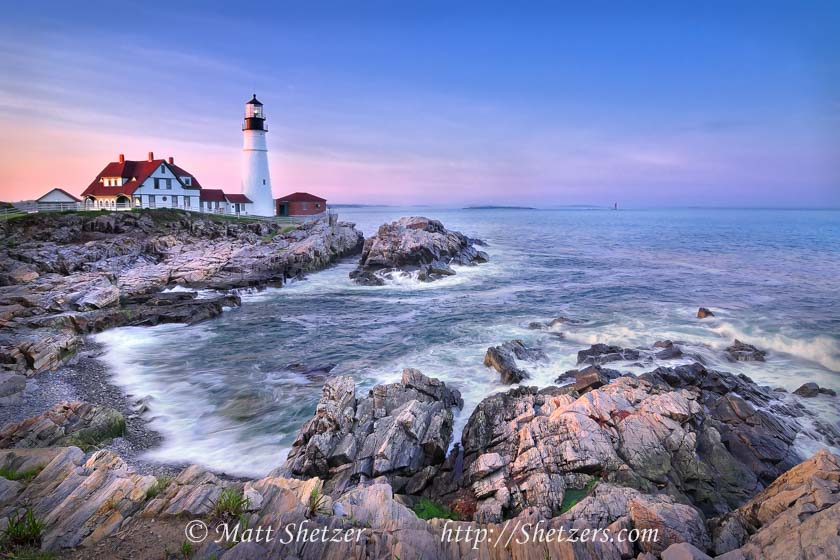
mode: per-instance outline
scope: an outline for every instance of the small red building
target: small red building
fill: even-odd
[[[320,214],[325,212],[327,207],[326,203],[326,199],[304,192],[297,192],[275,200],[276,216],[307,216]]]

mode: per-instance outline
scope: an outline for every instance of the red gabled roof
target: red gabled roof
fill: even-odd
[[[178,177],[182,177],[187,176],[191,177],[191,185],[185,185],[184,187],[188,189],[193,188],[198,189],[202,188],[200,184],[194,176],[173,163],[174,164],[167,164],[170,168]]]
[[[326,199],[304,192],[296,192],[289,195],[282,197],[276,200],[287,202],[285,201],[296,201],[319,202],[326,202]]]
[[[200,201],[221,202],[226,202],[225,193],[220,189],[201,189],[200,194]]]
[[[62,193],[77,202],[81,202],[81,200],[73,195],[60,188],[54,188],[49,191],[36,200],[39,201],[53,192],[58,191]],[[2,203],[0,203],[0,206],[2,206]]]
[[[162,164],[168,166],[177,177],[190,176],[192,185],[185,188],[201,188],[195,177],[181,168],[162,159],[137,161],[111,162],[101,171],[90,185],[85,190],[81,196],[105,196],[130,195]],[[101,178],[124,178],[129,180],[121,186],[106,186],[101,182]]]
[[[234,193],[232,194],[225,194],[226,197],[229,203],[252,203],[252,201],[243,194]]]

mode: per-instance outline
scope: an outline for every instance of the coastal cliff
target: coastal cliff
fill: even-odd
[[[235,289],[284,284],[288,280],[325,267],[344,256],[360,251],[364,237],[351,223],[321,221],[292,225],[161,209],[136,212],[98,213],[36,214],[0,223],[4,239],[0,245],[0,372],[29,375],[58,366],[75,353],[83,335],[122,325],[152,325],[168,322],[192,323],[220,314],[223,308],[239,304]]]

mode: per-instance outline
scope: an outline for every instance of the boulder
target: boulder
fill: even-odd
[[[570,370],[559,376],[554,382],[562,384],[570,381],[574,383],[574,387],[577,392],[582,394],[590,390],[596,389],[621,376],[621,372],[595,365],[591,365],[579,370]]]
[[[615,346],[600,343],[592,345],[589,349],[579,351],[577,357],[577,364],[585,364],[599,365],[613,361],[628,360],[635,360],[639,358],[640,354],[637,350],[631,349],[627,349]]]
[[[485,367],[490,367],[499,372],[503,384],[519,383],[530,376],[527,371],[518,367],[516,359],[534,362],[548,359],[541,350],[527,347],[521,340],[512,340],[501,345],[488,348],[484,360]]]
[[[40,415],[29,418],[18,423],[7,425],[0,432],[0,448],[33,448],[71,445],[86,448],[93,448],[98,444],[124,434],[125,428],[125,421],[121,413],[111,408],[76,401],[59,403]]]
[[[455,274],[451,264],[471,265],[487,262],[489,257],[482,251],[475,249],[473,240],[458,232],[447,230],[440,221],[419,217],[404,217],[394,222],[382,225],[374,236],[365,241],[358,267],[349,275],[357,284],[368,285],[382,285],[386,279],[395,273],[406,272],[417,272],[419,280],[428,281]]]
[[[698,310],[697,314],[697,318],[703,319],[704,318],[710,317],[714,317],[714,313],[710,310],[709,309],[704,307],[700,307]]]
[[[813,382],[809,382],[802,385],[794,391],[794,394],[804,397],[808,398],[815,397],[820,393],[820,388],[818,384]]]
[[[766,352],[760,350],[754,346],[735,339],[733,345],[726,348],[727,358],[731,361],[761,361],[761,362],[765,361]]]
[[[430,475],[443,462],[452,436],[454,407],[462,408],[463,402],[458,391],[449,389],[443,382],[426,376],[414,369],[404,369],[400,383],[375,386],[366,397],[357,398],[352,378],[345,376],[333,378],[326,383],[314,416],[301,429],[281,470],[296,476],[318,476],[327,480],[327,489],[331,492],[349,487],[363,480],[384,476],[398,492],[410,485],[419,492],[417,477],[430,481]]]

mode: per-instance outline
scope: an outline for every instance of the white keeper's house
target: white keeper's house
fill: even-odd
[[[123,154],[119,155],[118,161],[108,163],[81,195],[86,208],[97,209],[127,210],[134,208],[176,208],[186,210],[219,213],[250,214],[253,203],[244,195],[226,194],[221,191],[223,204],[208,204],[201,185],[193,175],[175,164],[173,156],[166,160],[154,158],[153,152],[149,152],[146,160],[140,161],[126,160]]]

